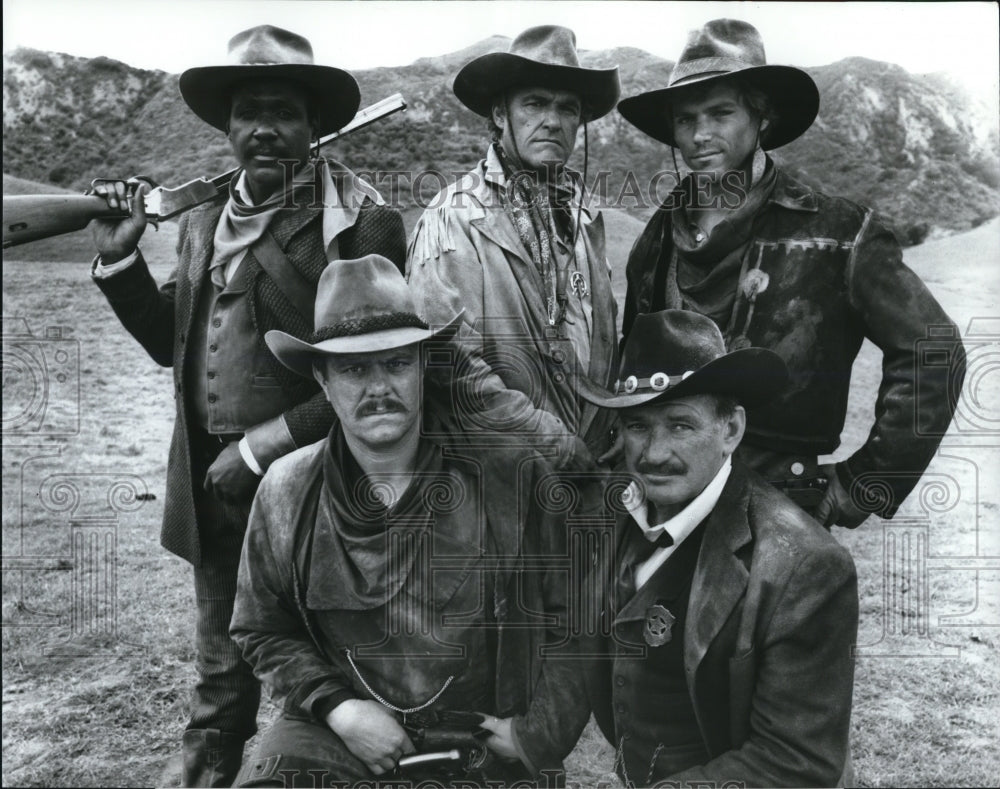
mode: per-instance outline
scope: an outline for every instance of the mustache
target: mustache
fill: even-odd
[[[395,398],[387,397],[374,400],[367,400],[358,407],[355,413],[358,418],[366,417],[372,415],[382,413],[407,413],[408,411],[404,404]]]

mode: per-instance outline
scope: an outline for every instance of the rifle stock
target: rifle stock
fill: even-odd
[[[3,249],[21,244],[83,229],[95,218],[118,217],[125,216],[121,211],[111,210],[104,199],[95,195],[50,194],[36,195],[3,196]]]
[[[2,244],[4,249],[26,243],[83,229],[95,218],[123,217],[125,213],[108,209],[105,199],[92,195],[33,195],[3,196],[3,223]],[[239,171],[238,167],[210,179],[198,178],[174,189],[158,187],[146,195],[147,216],[153,223],[173,218],[227,191],[230,181]],[[317,148],[406,108],[406,101],[397,93],[359,111],[350,123],[342,129],[320,138],[312,147]]]

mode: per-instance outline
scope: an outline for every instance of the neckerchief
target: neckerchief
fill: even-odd
[[[572,236],[572,206],[576,191],[574,181],[567,168],[561,168],[558,177],[542,184],[525,168],[515,169],[521,163],[510,161],[500,145],[495,142],[494,147],[502,168],[507,188],[501,190],[501,202],[543,280],[548,321],[551,326],[557,326],[565,319],[567,295],[568,268],[557,265],[553,247],[553,233],[558,234],[575,251]]]
[[[700,242],[696,240],[697,232],[688,219],[682,200],[679,208],[674,211],[672,224],[672,253],[667,276],[667,307],[672,308],[691,309],[709,317],[722,327],[727,326],[734,306],[745,255],[752,242],[753,223],[772,193],[776,178],[776,167],[758,148],[761,159],[759,177],[755,177],[746,199],[740,207],[735,209]],[[678,196],[692,194],[691,175],[676,189]]]
[[[247,202],[239,186],[245,183],[245,171],[231,180],[229,186],[229,197],[216,229],[214,241],[214,255],[211,265],[213,269],[224,265],[237,254],[251,246],[263,235],[275,214],[284,207],[307,205],[312,202],[313,194],[309,195],[305,202],[297,202],[295,193],[315,188],[316,171],[313,162],[303,165],[290,184],[261,203],[253,204]]]
[[[334,608],[348,610],[367,610],[384,605],[396,595],[406,580],[423,543],[428,539],[432,516],[426,504],[424,493],[428,481],[441,472],[442,460],[440,449],[429,441],[421,441],[415,469],[410,483],[398,502],[390,509],[385,507],[374,494],[373,483],[361,470],[347,446],[339,424],[334,427],[324,449],[323,464],[324,487],[313,545],[313,564],[319,560],[325,579],[311,574],[310,584],[322,584],[324,600]]]

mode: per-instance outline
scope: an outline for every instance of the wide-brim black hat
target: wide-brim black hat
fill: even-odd
[[[727,352],[722,334],[712,320],[698,313],[682,310],[666,310],[658,312],[638,315],[633,324],[624,348],[618,379],[611,393],[597,385],[584,375],[578,377],[579,392],[583,398],[599,406],[615,409],[628,408],[698,394],[730,395],[745,405],[761,404],[780,392],[787,383],[788,373],[784,360],[771,350],[753,347]]]
[[[308,40],[294,33],[265,24],[239,33],[229,41],[229,61],[226,65],[190,68],[181,74],[179,84],[181,95],[193,112],[216,129],[225,130],[230,119],[231,97],[235,85],[246,80],[285,79],[300,83],[308,92],[318,114],[320,136],[339,130],[353,119],[360,105],[360,90],[356,80],[349,72],[334,67],[317,65],[313,61],[313,50]]]
[[[574,32],[564,27],[550,25],[530,28],[515,38],[507,52],[490,53],[477,57],[462,68],[456,77],[453,86],[454,93],[467,108],[484,117],[490,117],[494,100],[508,90],[519,87],[542,87],[572,91],[578,95],[585,108],[585,120],[593,120],[608,114],[614,107],[620,95],[618,68],[602,69],[582,68],[579,63]]]
[[[767,64],[761,35],[753,26],[739,20],[719,19],[708,23],[702,28],[691,33],[687,43],[670,76],[667,87],[647,92],[621,100],[617,109],[625,119],[651,137],[672,146],[676,146],[673,133],[671,106],[679,92],[691,85],[739,76],[767,95],[775,114],[761,147],[769,150],[783,146],[802,135],[814,122],[819,110],[819,91],[809,73],[795,67]]]

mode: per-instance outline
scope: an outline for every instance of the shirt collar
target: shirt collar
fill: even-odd
[[[245,170],[242,170],[239,175],[234,190],[246,205],[255,206],[256,204],[251,195],[249,190],[246,186],[246,174]]]
[[[681,543],[711,512],[717,504],[732,468],[732,457],[727,457],[715,476],[698,496],[693,499],[688,505],[673,517],[659,524],[648,525],[648,504],[637,483],[633,481],[622,495],[622,502],[647,539],[653,543],[664,531],[672,537],[675,546]]]

